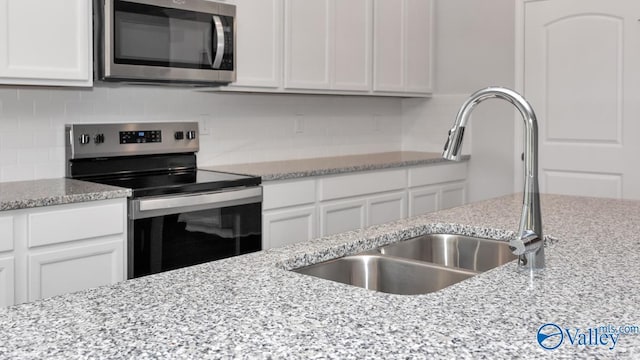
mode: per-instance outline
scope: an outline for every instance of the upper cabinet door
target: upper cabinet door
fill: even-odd
[[[233,0],[228,2],[236,5],[237,29],[238,42],[236,46],[237,60],[237,81],[229,86],[276,88],[282,86],[282,46],[283,0]]]
[[[432,19],[433,9],[432,0],[374,0],[374,92],[430,93],[432,89],[431,80]]]
[[[331,70],[332,76],[332,89],[341,90],[367,91],[371,90],[372,42],[372,0],[331,0],[332,46],[332,52],[331,56],[332,64]]]
[[[0,62],[0,83],[4,84],[92,86],[92,22],[91,1],[85,0],[49,1],[33,0],[0,0]]]
[[[285,89],[317,89],[368,92],[371,88],[371,67],[372,9],[371,0],[313,0],[285,0]]]
[[[298,89],[330,89],[329,63],[330,47],[330,26],[329,22],[330,12],[330,0],[285,0],[285,88]]]

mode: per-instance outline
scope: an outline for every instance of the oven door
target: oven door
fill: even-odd
[[[128,278],[138,277],[261,250],[262,187],[249,187],[228,191],[143,198],[130,200],[128,252]]]
[[[104,0],[104,18],[102,24],[102,35],[99,40],[104,42],[100,78],[106,80],[129,80],[206,83],[225,83],[235,80],[235,64],[234,60],[235,38],[235,6],[203,0],[174,1],[160,0]]]

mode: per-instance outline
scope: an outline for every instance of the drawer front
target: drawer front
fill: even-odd
[[[320,199],[322,201],[377,193],[404,189],[407,183],[406,174],[406,170],[402,170],[380,171],[324,178],[320,180]]]
[[[13,216],[0,216],[0,252],[9,251],[13,249],[14,234],[13,223]]]
[[[413,168],[409,169],[409,187],[413,187],[429,185],[447,182],[466,180],[467,174],[467,162],[461,162],[459,163],[455,163],[440,165],[433,165]]]
[[[95,205],[96,204],[64,205],[51,210],[28,214],[28,247],[33,247],[52,244],[111,235],[124,233],[125,209],[124,202]]]
[[[315,180],[311,180],[300,180],[272,183],[270,182],[263,184],[263,209],[267,210],[291,206],[310,204],[315,202],[316,192]]]

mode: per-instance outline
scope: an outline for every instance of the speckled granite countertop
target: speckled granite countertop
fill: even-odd
[[[63,178],[57,178],[55,179],[47,179],[27,181],[7,182],[0,183],[0,211],[11,210],[65,204],[71,203],[127,197],[131,195],[131,190],[123,188],[76,180]]]
[[[418,152],[389,152],[382,153],[303,159],[241,164],[212,166],[204,166],[200,169],[246,174],[256,176],[261,176],[263,181],[282,180],[302,177],[326,175],[409,166],[424,165],[445,162],[440,153]],[[463,160],[468,160],[470,156],[463,156]]]
[[[552,322],[568,328],[587,328],[608,325],[640,325],[640,202],[557,196],[542,196],[543,218],[546,233],[559,239],[546,248],[547,268],[535,278],[516,272],[513,262],[431,294],[407,296],[380,293],[282,270],[295,266],[308,264],[430,232],[446,231],[508,239],[517,225],[521,204],[521,195],[513,195],[370,228],[123,282],[115,285],[62,296],[0,310],[0,358],[125,358],[300,358],[454,358],[458,359],[539,358],[640,358],[640,335],[621,335],[614,349],[603,346],[572,346],[567,342],[554,351],[543,350],[536,342],[537,329],[543,324]]]

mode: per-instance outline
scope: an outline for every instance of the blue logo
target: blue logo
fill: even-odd
[[[553,350],[557,348],[562,344],[564,339],[564,335],[562,329],[557,325],[553,323],[548,323],[543,325],[538,329],[537,336],[537,341],[541,347],[547,350]]]

